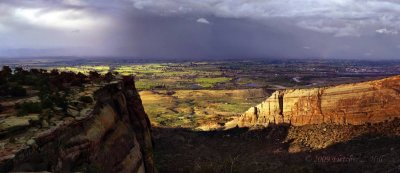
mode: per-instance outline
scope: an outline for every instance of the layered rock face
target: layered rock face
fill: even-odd
[[[25,171],[80,172],[154,172],[152,145],[149,120],[144,110],[139,96],[134,86],[133,78],[125,78],[121,82],[110,84],[95,92],[95,97],[97,102],[92,112],[78,119],[63,122],[56,127],[37,134],[25,145],[14,148],[8,152],[2,151],[0,157],[0,172],[17,171]]]
[[[330,87],[307,89],[294,89],[278,91],[274,92],[267,100],[256,106],[251,108],[237,119],[227,123],[227,127],[239,126],[240,127],[246,127],[258,125],[266,126],[271,123],[274,124],[290,124],[296,126],[300,126],[310,124],[319,124],[323,123],[348,125],[346,124],[358,125],[368,123],[375,123],[384,121],[388,121],[400,116],[400,76],[395,76],[389,78],[373,81],[351,84],[347,84]]]

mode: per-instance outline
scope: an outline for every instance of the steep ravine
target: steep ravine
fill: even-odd
[[[226,124],[228,128],[237,126],[241,127],[262,126],[267,126],[270,124],[289,124],[295,126],[324,123],[342,125],[360,125],[368,123],[375,123],[393,120],[396,117],[400,117],[400,76],[395,76],[384,79],[352,84],[347,84],[329,87],[306,89],[293,89],[277,91],[262,103],[256,106],[251,108],[246,112],[236,119]]]
[[[95,92],[96,103],[92,111],[86,115],[69,121],[62,122],[55,127],[37,134],[24,145],[15,146],[14,148],[6,148],[1,152],[0,159],[0,172],[17,171],[17,172],[34,171],[69,172],[142,172],[154,172],[153,157],[153,150],[149,119],[144,111],[140,98],[134,86],[134,82],[133,78],[125,78],[120,82],[112,83]]]

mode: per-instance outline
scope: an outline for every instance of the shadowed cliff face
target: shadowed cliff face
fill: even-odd
[[[1,157],[0,164],[0,172],[15,171],[41,171],[64,172],[72,172],[76,171],[87,172],[154,172],[152,145],[152,141],[150,131],[150,124],[142,105],[141,100],[134,86],[133,78],[125,78],[120,82],[111,84],[106,86],[95,92],[95,97],[97,102],[92,112],[85,116],[79,119],[71,121],[66,121],[54,128],[38,134],[26,146],[22,146]]]
[[[368,123],[374,123],[392,120],[396,117],[400,117],[400,76],[397,76],[384,79],[360,83],[340,85],[332,87],[317,88],[311,89],[297,89],[277,91],[265,101],[255,107],[251,108],[238,118],[226,124],[226,127],[232,127],[237,125],[240,127],[247,127],[257,125],[267,126],[269,124],[276,124],[287,123],[296,126],[311,124],[319,124],[323,123],[347,125],[346,124],[358,125]]]

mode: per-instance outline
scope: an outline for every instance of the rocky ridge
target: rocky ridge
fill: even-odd
[[[400,116],[400,75],[383,79],[359,83],[338,85],[338,86],[327,87],[307,89],[292,89],[277,91],[273,93],[270,97],[260,104],[251,108],[239,117],[227,123],[225,127],[229,128],[237,126],[241,127],[262,126],[267,126],[270,124],[289,124],[295,126],[299,126],[313,124],[320,124],[324,123],[342,125],[358,125],[388,121]]]
[[[154,172],[152,141],[150,130],[150,123],[142,105],[140,97],[135,88],[133,78],[129,77],[119,82],[115,82],[105,86],[95,92],[96,103],[92,110],[86,114],[71,119],[67,119],[59,123],[54,127],[44,130],[34,131],[31,139],[27,140],[24,144],[15,144],[15,139],[11,137],[3,137],[2,141],[8,141],[2,147],[0,154],[0,172],[17,171],[40,171],[63,172]],[[30,128],[26,127],[25,131],[13,136],[22,136],[28,133],[33,133]],[[21,123],[27,124],[28,120]]]

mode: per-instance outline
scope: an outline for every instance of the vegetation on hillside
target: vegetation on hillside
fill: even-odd
[[[17,115],[21,116],[33,113],[41,113],[45,110],[57,111],[67,116],[69,106],[71,103],[70,96],[71,98],[71,89],[74,88],[82,90],[85,84],[96,82],[110,82],[115,76],[111,73],[105,73],[103,75],[95,71],[88,72],[88,76],[80,72],[76,73],[67,71],[60,71],[56,69],[50,70],[51,71],[34,69],[26,70],[20,67],[16,67],[13,71],[9,66],[4,66],[0,72],[0,98],[5,98],[13,99],[18,98],[25,99],[37,97],[40,99],[33,101],[29,101],[17,102],[14,107],[17,111]],[[92,103],[93,101],[91,97],[83,97],[79,100],[86,103]],[[102,69],[104,68],[97,67],[93,69]]]

